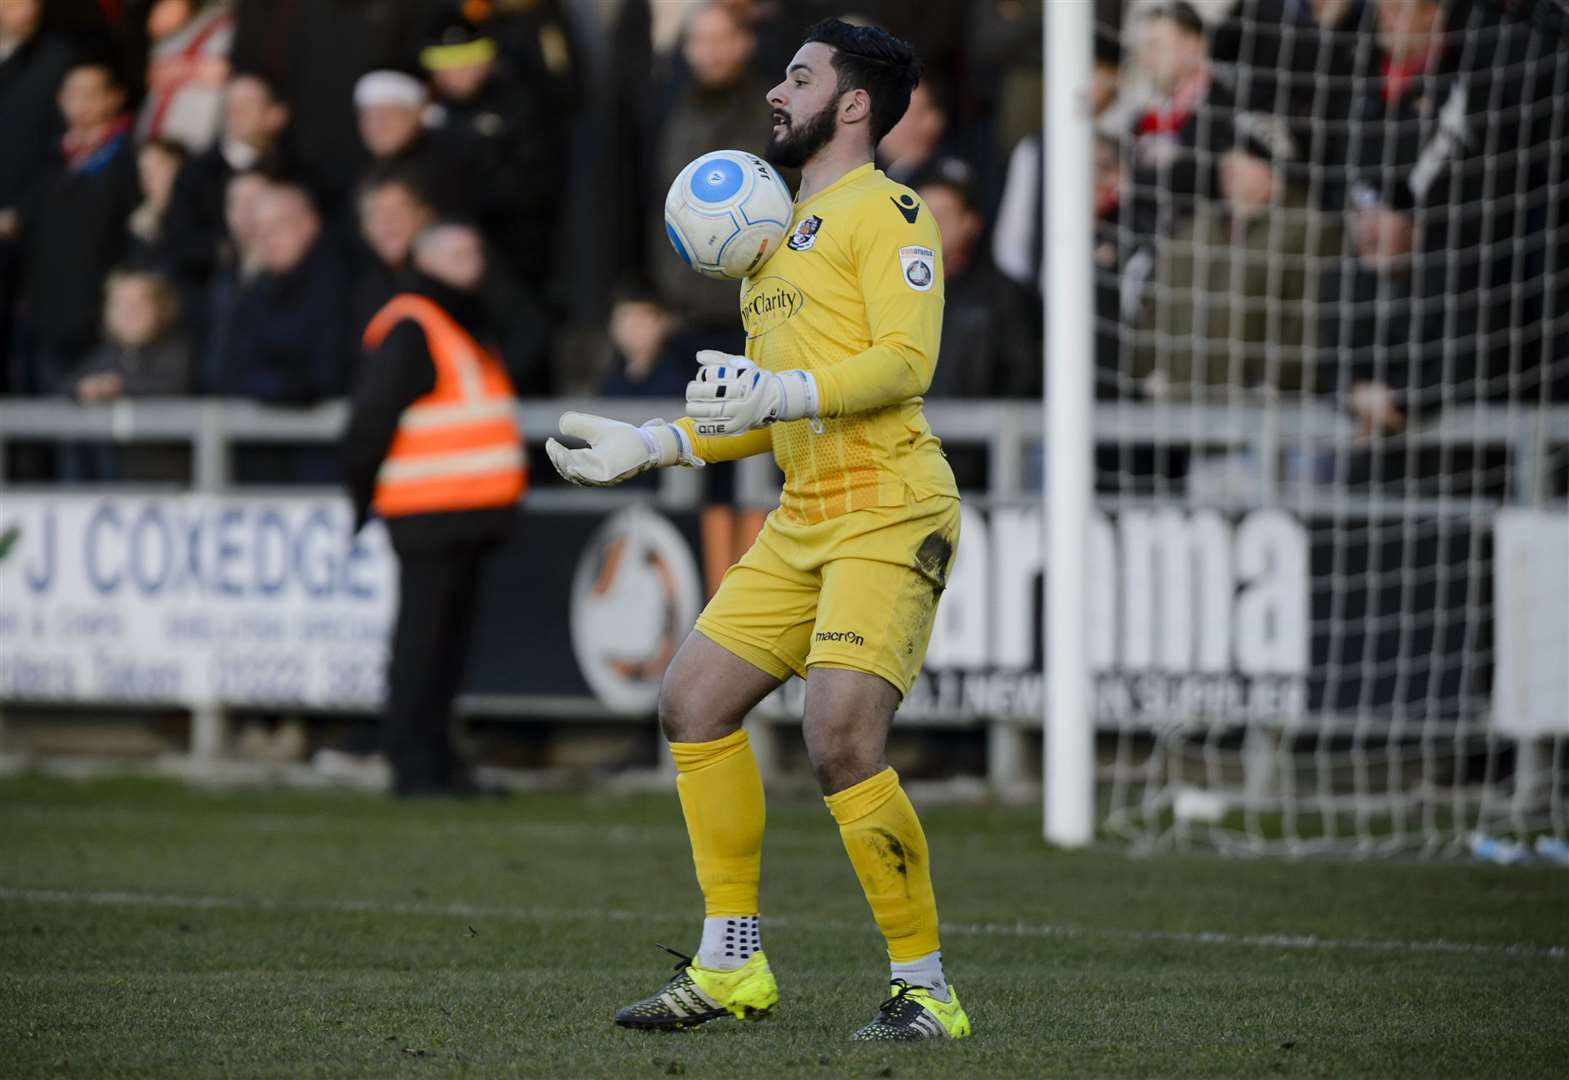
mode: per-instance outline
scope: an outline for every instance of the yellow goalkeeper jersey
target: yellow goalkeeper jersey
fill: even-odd
[[[814,524],[863,507],[897,506],[936,495],[958,495],[952,471],[920,407],[936,366],[944,302],[940,235],[932,216],[911,190],[892,181],[869,162],[798,205],[785,243],[741,286],[740,313],[747,335],[746,356],[767,370],[810,370],[818,383],[820,420],[784,423],[733,437],[695,437],[697,454],[708,461],[731,460],[772,448],[785,479],[779,510],[792,521]]]

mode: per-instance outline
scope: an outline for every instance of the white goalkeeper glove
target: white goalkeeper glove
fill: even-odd
[[[563,478],[577,485],[603,487],[612,486],[654,468],[674,465],[701,466],[705,463],[696,456],[686,433],[660,419],[650,420],[640,427],[596,415],[568,411],[559,418],[561,434],[585,440],[590,445],[585,449],[569,449],[553,438],[547,440],[546,450],[552,464]]]
[[[791,370],[775,373],[764,370],[745,358],[713,350],[702,350],[695,355],[701,366],[696,377],[687,386],[687,415],[694,420],[697,433],[704,436],[736,435],[771,423],[818,417],[819,401],[815,378],[807,371]]]

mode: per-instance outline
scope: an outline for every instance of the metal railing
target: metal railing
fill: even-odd
[[[329,443],[340,437],[347,415],[346,402],[331,402],[307,408],[280,408],[229,400],[142,399],[87,406],[58,399],[0,399],[0,498],[6,490],[60,490],[60,485],[6,485],[6,454],[15,443],[187,444],[191,451],[191,490],[222,495],[264,490],[234,485],[232,463],[237,446]],[[1095,406],[1092,429],[1097,447],[1136,445],[1245,451],[1264,467],[1253,489],[1227,495],[1226,507],[1240,510],[1281,504],[1298,513],[1314,513],[1313,497],[1298,490],[1285,497],[1278,481],[1283,448],[1344,446],[1354,437],[1347,417],[1325,402],[1281,402],[1248,405],[1105,403]],[[1509,457],[1511,482],[1507,494],[1484,498],[1474,494],[1425,500],[1419,512],[1463,516],[1489,515],[1504,505],[1562,505],[1564,494],[1549,487],[1555,461],[1569,456],[1569,406],[1484,405],[1451,410],[1403,438],[1411,445],[1504,449]],[[986,490],[967,492],[966,499],[984,506],[1020,505],[1039,498],[1041,407],[1037,401],[933,401],[925,406],[932,428],[948,445],[986,448]],[[529,514],[603,512],[650,500],[664,511],[696,511],[706,500],[706,484],[700,470],[663,469],[653,490],[582,489],[538,484],[527,500]],[[680,416],[684,403],[672,400],[570,398],[521,404],[518,416],[536,463],[543,462],[542,445],[566,410],[593,412],[637,424],[652,415]],[[460,706],[467,715],[606,719],[618,715],[589,698],[466,697]],[[1030,723],[1000,716],[987,721],[989,772],[994,780],[1017,777],[1023,732]],[[777,503],[779,473],[765,454],[737,463],[735,503],[764,509]],[[1412,503],[1387,495],[1361,498],[1337,491],[1323,494],[1323,510],[1351,520],[1410,512]],[[194,717],[193,753],[209,756],[224,744],[223,714],[207,712]],[[1106,509],[1145,504],[1195,506],[1199,501],[1184,495],[1135,497],[1103,494],[1097,500]]]
[[[218,493],[232,488],[231,451],[236,445],[330,443],[342,433],[348,406],[341,400],[303,408],[279,408],[243,401],[208,399],[129,399],[87,407],[58,399],[0,399],[0,488],[5,485],[7,444],[18,442],[188,443],[192,451],[193,490]],[[1329,404],[1316,402],[1234,405],[1127,402],[1096,405],[1092,428],[1097,446],[1141,445],[1247,449],[1266,466],[1266,483],[1248,505],[1272,505],[1278,493],[1275,468],[1285,447],[1344,445],[1354,437],[1349,418]],[[1482,405],[1453,409],[1401,437],[1408,446],[1507,447],[1514,464],[1513,503],[1539,505],[1558,497],[1547,491],[1548,456],[1569,446],[1569,406]],[[966,493],[1009,502],[1036,496],[1025,462],[1040,451],[1041,406],[1034,401],[928,401],[924,408],[933,429],[945,443],[986,447],[988,458],[986,491]],[[653,415],[680,416],[685,403],[671,399],[564,398],[520,404],[519,419],[531,448],[541,448],[563,411],[587,411],[637,424]],[[648,498],[646,492],[546,489],[529,496],[532,510],[623,505]],[[777,499],[778,473],[766,455],[741,461],[738,502],[767,507]],[[702,497],[701,474],[688,470],[662,471],[655,501],[670,508],[695,507]]]

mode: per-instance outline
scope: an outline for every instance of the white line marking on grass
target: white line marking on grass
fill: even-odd
[[[608,921],[683,923],[691,921],[686,914],[599,909],[560,909],[352,900],[296,902],[209,896],[185,896],[114,891],[33,889],[0,886],[0,900],[48,904],[341,914],[362,913],[547,922]],[[941,930],[946,935],[969,937],[1080,938],[1172,944],[1313,951],[1338,951],[1410,954],[1489,955],[1558,960],[1569,960],[1569,947],[1513,943],[1495,944],[1434,940],[1340,939],[1314,935],[1268,934],[1247,935],[1212,931],[1184,932],[1017,923],[946,923]],[[772,916],[765,920],[771,925],[837,930],[865,929],[865,923]]]

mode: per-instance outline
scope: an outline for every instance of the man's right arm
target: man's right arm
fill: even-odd
[[[652,469],[678,465],[698,467],[710,462],[735,460],[771,448],[771,435],[764,428],[738,436],[717,438],[697,436],[690,418],[682,418],[674,423],[654,419],[640,426],[590,414],[567,412],[559,420],[561,434],[587,442],[586,448],[569,448],[553,438],[546,441],[547,454],[560,476],[577,485],[601,487],[613,486]]]
[[[732,461],[772,451],[772,436],[768,428],[758,428],[733,436],[703,436],[696,433],[694,421],[689,417],[681,417],[675,424],[687,434],[692,443],[695,456],[707,463],[715,463]]]

